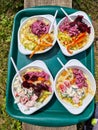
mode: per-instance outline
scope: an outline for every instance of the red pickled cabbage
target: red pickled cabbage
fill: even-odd
[[[84,75],[82,70],[76,69],[75,70],[74,68],[73,73],[75,77],[77,86],[80,88],[84,87],[88,87],[88,85],[86,81],[86,79]]]
[[[60,24],[59,28],[61,32],[67,31],[70,36],[77,36],[80,32],[77,25],[71,26],[70,23],[69,19],[66,17],[62,23]]]
[[[43,34],[47,34],[49,30],[50,25],[48,24],[47,26],[42,20],[38,20],[36,21],[30,26],[32,33],[33,33],[38,36],[42,35]]]

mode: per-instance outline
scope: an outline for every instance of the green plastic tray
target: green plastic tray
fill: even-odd
[[[70,114],[59,102],[54,95],[51,101],[44,107],[38,111],[31,115],[25,115],[21,113],[16,104],[14,104],[14,100],[11,91],[11,83],[15,73],[15,71],[12,64],[11,63],[10,59],[11,55],[14,59],[17,65],[18,69],[22,69],[21,68],[35,60],[41,60],[45,62],[53,76],[54,78],[55,76],[61,67],[56,58],[58,57],[65,63],[69,60],[74,58],[80,60],[94,75],[94,48],[93,44],[90,48],[83,52],[75,56],[71,57],[67,57],[63,55],[57,43],[55,45],[51,50],[43,54],[35,55],[34,55],[32,59],[29,59],[29,57],[21,54],[18,50],[17,43],[18,42],[17,38],[17,34],[20,23],[20,21],[26,17],[29,17],[33,15],[46,14],[50,14],[54,15],[55,12],[58,8],[57,23],[62,17],[63,19],[64,15],[60,9],[60,7],[58,6],[42,6],[38,7],[35,7],[22,10],[16,14],[14,21],[12,35],[11,45],[9,54],[8,67],[7,85],[6,90],[6,109],[8,113],[11,117],[15,118],[23,122],[24,122],[36,125],[45,126],[51,126],[53,127],[58,126],[56,127],[62,126],[66,126],[76,124],[80,122],[88,120],[92,115],[94,111],[94,99],[89,105],[81,114],[77,115]],[[64,6],[64,8],[68,14],[70,14],[76,12],[77,10],[69,8],[65,8]]]

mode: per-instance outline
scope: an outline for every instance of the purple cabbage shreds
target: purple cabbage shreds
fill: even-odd
[[[71,27],[68,31],[70,36],[77,36],[80,32],[76,24],[75,26]]]
[[[34,84],[30,83],[27,82],[29,81],[23,81],[22,85],[23,87],[28,89],[31,88],[35,89],[36,86]]]
[[[49,30],[50,25],[46,25],[42,20],[38,20],[36,21],[30,26],[32,33],[33,33],[38,36],[43,35],[41,34],[46,34],[50,31]]]
[[[70,22],[68,18],[66,17],[60,25],[59,28],[61,32],[63,32],[67,30],[69,30],[70,26],[69,24]]]
[[[43,85],[43,90],[49,91],[49,86],[45,84],[41,84]]]
[[[74,76],[76,80],[76,83],[79,88],[86,87],[88,87],[88,85],[86,81],[87,80],[84,75],[82,70],[76,69],[76,67],[73,71]]]

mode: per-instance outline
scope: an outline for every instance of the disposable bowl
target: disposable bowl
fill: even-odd
[[[50,23],[48,24],[51,25],[51,24],[54,19],[55,18],[51,15],[47,14],[48,15],[39,15],[33,16],[26,18],[25,19],[21,21],[20,26],[18,32],[18,48],[21,53],[25,55],[27,55],[31,54],[33,50],[28,49],[25,47],[24,46],[21,42],[20,38],[21,28],[25,25],[26,25],[27,22],[31,20],[36,20],[34,19],[39,20],[43,20],[44,21],[45,20]],[[52,28],[53,34],[53,39],[54,37],[53,41],[52,46],[49,47],[45,49],[38,51],[34,52],[37,54],[39,54],[44,53],[48,51],[55,45],[56,41],[57,34],[56,25],[56,19]],[[40,45],[40,42],[39,43]]]
[[[73,59],[74,60],[71,60],[65,64],[65,66],[60,69],[55,78],[54,86],[55,88],[55,94],[60,103],[71,113],[76,115],[82,113],[86,108],[92,100],[94,97],[96,90],[96,83],[94,78],[92,74],[82,63],[77,60]],[[62,99],[59,94],[59,92],[56,86],[58,77],[60,76],[61,72],[63,72],[63,71],[68,69],[69,68],[76,68],[80,70],[83,70],[81,71],[85,74],[83,75],[86,75],[89,82],[90,82],[90,86],[89,87],[92,91],[91,93],[87,92],[89,93],[85,96],[87,97],[84,97],[82,105],[78,106],[79,107],[75,106],[67,101]]]
[[[94,38],[94,29],[92,24],[86,13],[82,11],[77,11],[77,12],[70,15],[69,15],[73,20],[79,15],[83,16],[83,18],[82,22],[88,25],[89,28],[90,26],[90,33],[86,44],[81,48],[77,50],[73,50],[72,54],[68,52],[66,47],[63,45],[62,44],[59,39],[57,35],[57,40],[60,48],[63,54],[67,56],[72,56],[80,53],[81,52],[85,51],[86,50],[93,44]],[[59,27],[62,23],[64,20],[65,18],[66,17],[62,18],[59,22],[57,26],[57,30],[59,30]]]
[[[26,109],[25,105],[20,102],[17,102],[17,100],[15,96],[15,90],[14,83],[16,80],[16,76],[18,79],[17,74],[17,72],[12,81],[12,94],[14,98],[15,101],[14,101],[18,106],[20,111],[23,113],[29,115],[27,114],[31,114],[37,111],[43,107],[50,101],[52,97],[54,92],[53,83],[53,78],[50,72],[44,62],[43,62],[39,60],[38,60],[36,61],[35,61],[24,67],[19,71],[20,75],[21,75],[27,71],[27,69],[32,69],[32,68],[36,69],[40,69],[45,72],[49,75],[49,79],[51,83],[51,87],[50,85],[51,90],[51,94],[49,94],[47,98],[42,102],[35,106],[32,106],[28,109]],[[19,81],[17,86],[15,85],[16,87],[20,87],[19,86],[21,83]],[[26,94],[25,96],[27,96]]]

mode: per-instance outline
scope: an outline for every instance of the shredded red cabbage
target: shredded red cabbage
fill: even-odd
[[[48,33],[50,25],[48,24],[47,26],[42,20],[38,20],[36,21],[30,26],[32,33],[33,33],[38,36],[40,36],[40,35]]]
[[[80,88],[84,87],[88,87],[88,85],[86,81],[86,79],[84,75],[82,70],[76,69],[73,70],[73,71],[76,81],[77,86]]]

